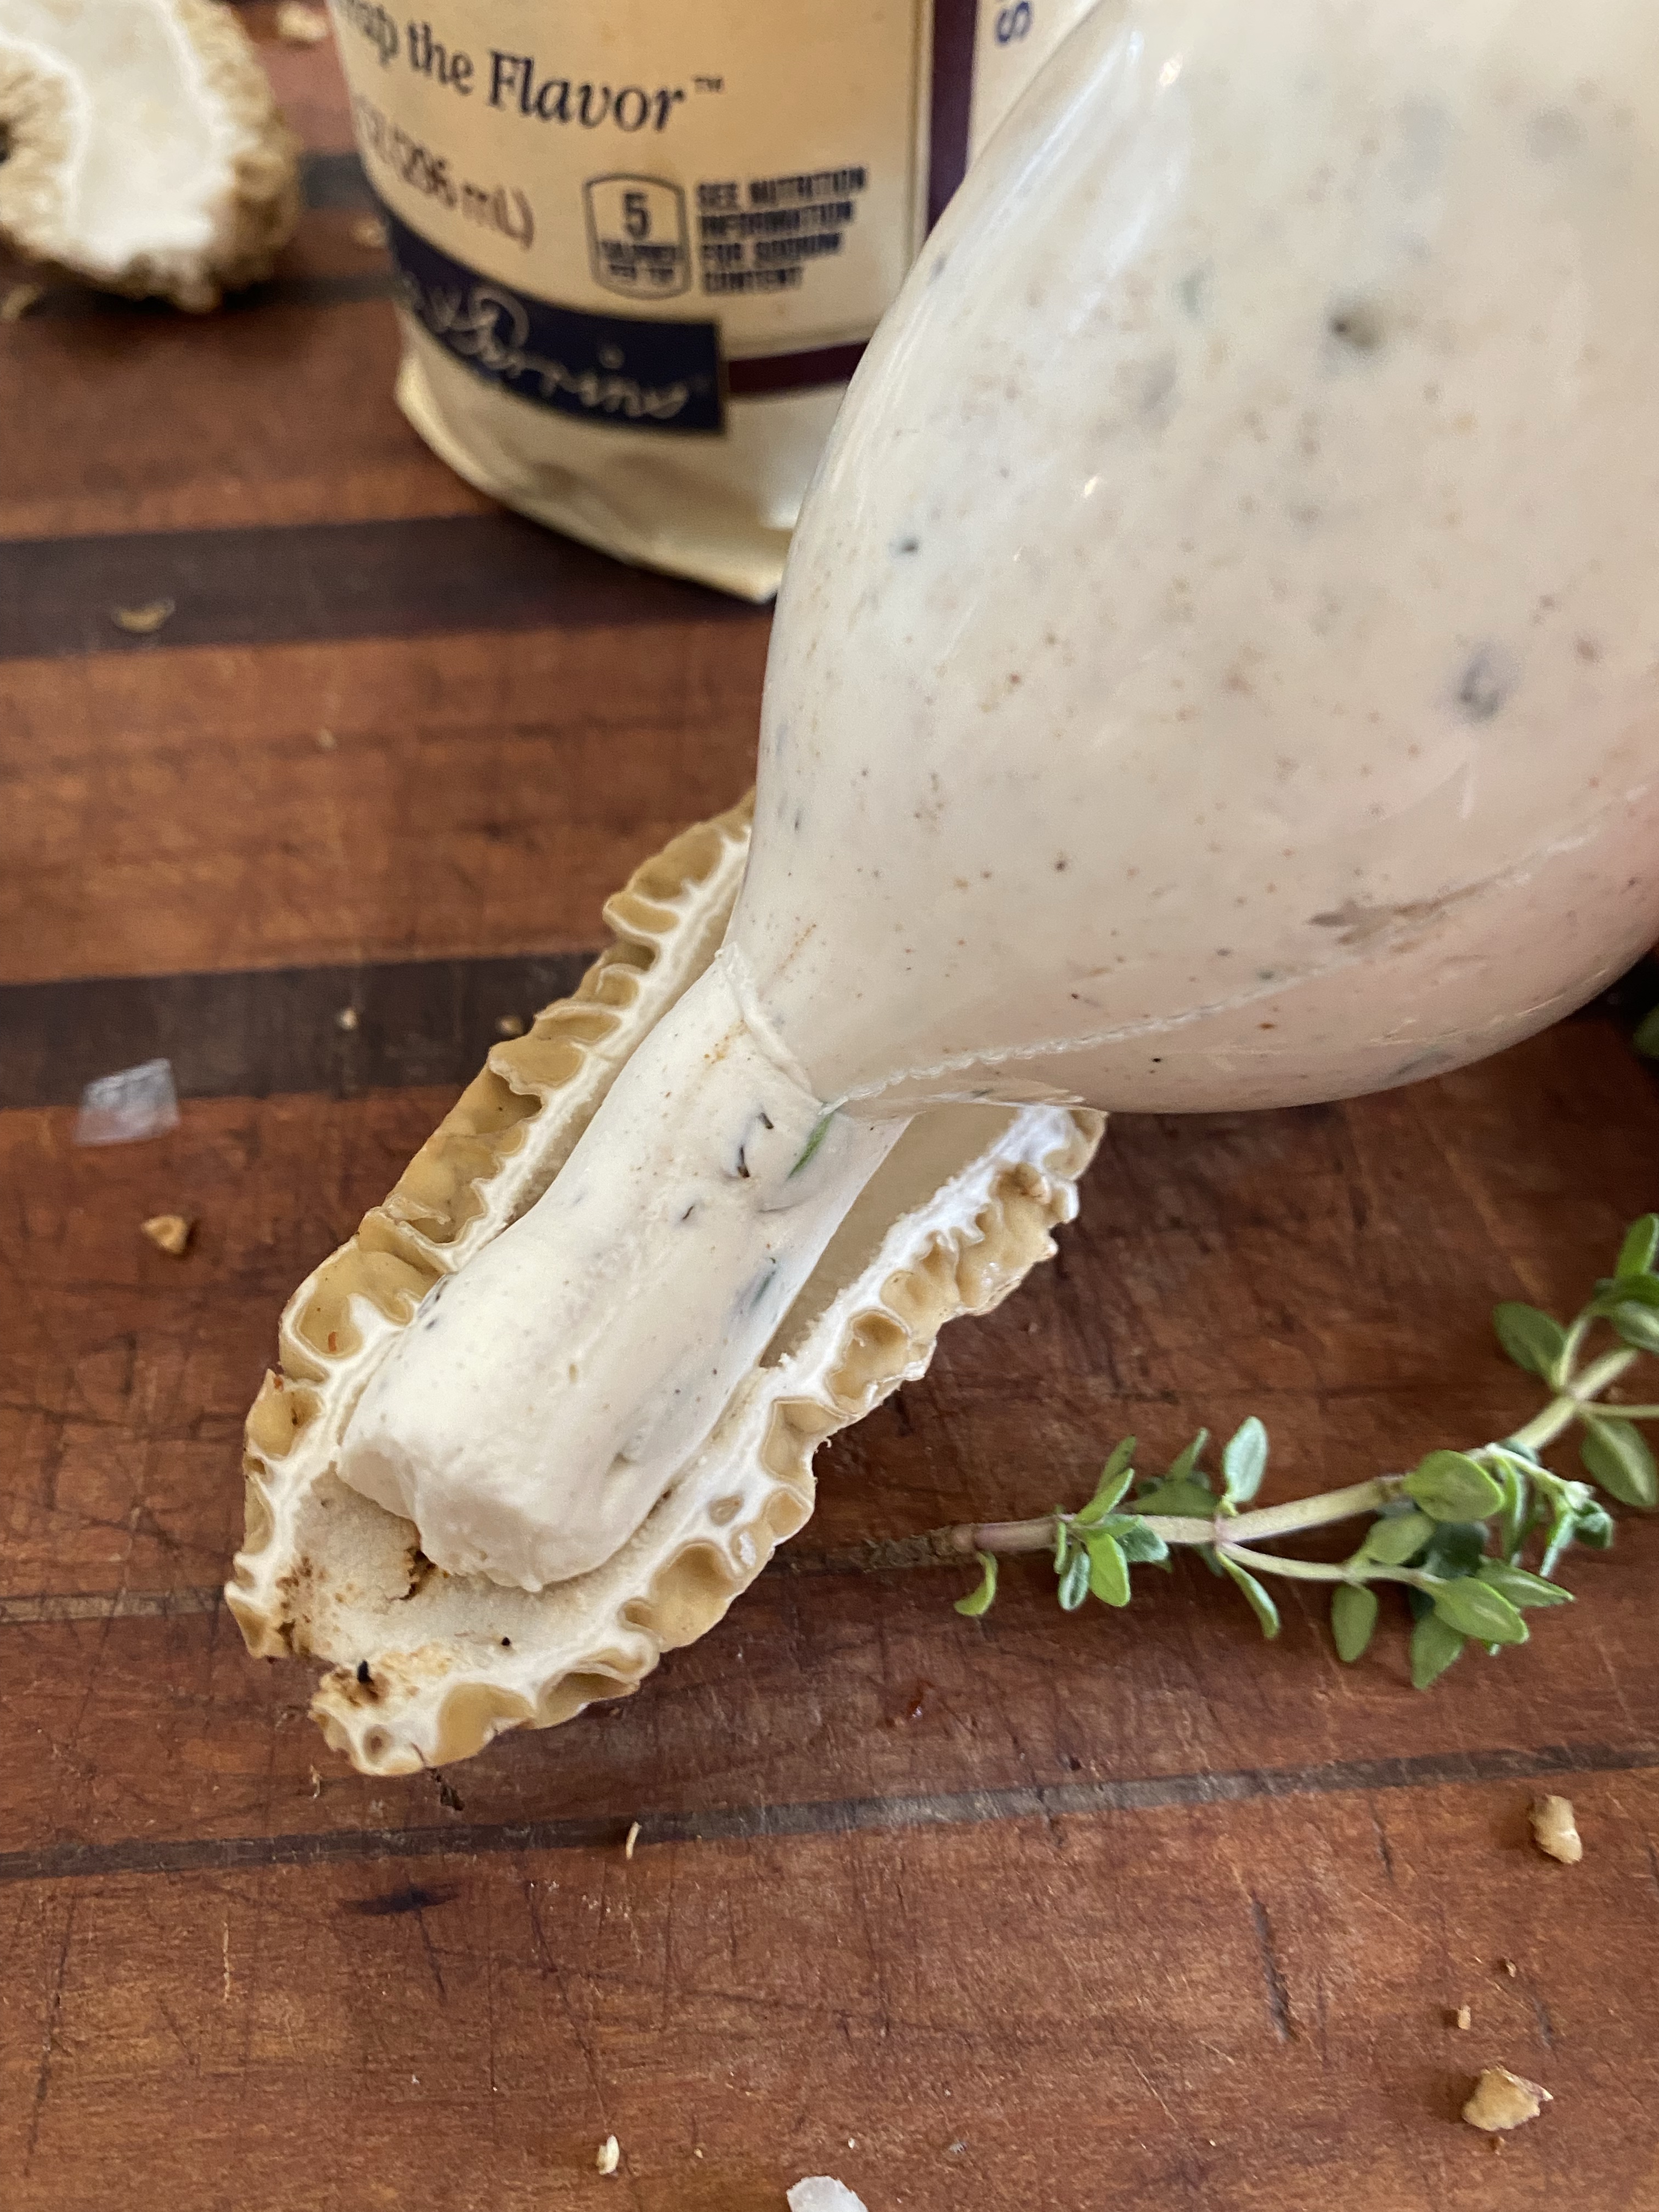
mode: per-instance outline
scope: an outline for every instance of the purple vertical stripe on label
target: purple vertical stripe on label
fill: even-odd
[[[934,0],[931,90],[927,224],[931,230],[965,174],[968,160],[978,0]]]

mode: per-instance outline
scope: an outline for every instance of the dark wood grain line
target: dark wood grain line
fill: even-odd
[[[180,1097],[262,1097],[300,1091],[349,1097],[374,1089],[465,1082],[477,1072],[507,1020],[526,1022],[544,1006],[572,992],[594,955],[580,951],[552,954],[91,979],[0,986],[0,1109],[74,1104],[91,1079],[160,1056],[170,1060]]]
[[[316,210],[359,210],[370,212],[378,204],[358,155],[354,150],[331,152],[308,151],[301,159],[301,185],[306,207]]]
[[[69,1592],[36,1591],[0,1596],[0,1629],[70,1622],[136,1620],[211,1613],[224,1601],[222,1585],[181,1585],[173,1589]],[[827,1551],[791,1545],[777,1552],[761,1571],[767,1576],[826,1578],[873,1574],[906,1573],[921,1569],[947,1569],[964,1572],[964,1559],[941,1555],[923,1538],[877,1541]]]
[[[181,648],[643,625],[676,621],[705,623],[765,620],[763,611],[694,584],[623,564],[507,512],[388,520],[0,541],[0,660],[174,651]],[[112,610],[172,600],[174,611],[157,633],[136,636],[116,623]]]
[[[0,986],[0,1111],[74,1104],[90,1079],[158,1056],[170,1060],[180,1097],[261,1097],[297,1092],[350,1097],[376,1089],[469,1081],[509,1021],[526,1021],[544,1006],[574,991],[594,952],[580,951],[139,976],[108,976]],[[1647,957],[1576,1018],[1603,1018],[1631,1028],[1659,1001],[1659,963]],[[808,1574],[909,1564],[884,1558],[854,1559],[805,1557],[790,1570]],[[349,1011],[355,1026],[341,1029],[339,1018]]]
[[[185,1618],[215,1613],[223,1602],[222,1587],[215,1583],[151,1591],[131,1590],[82,1593],[33,1593],[10,1597],[0,1596],[0,1628],[76,1623]]]
[[[1132,1814],[1179,1807],[1362,1792],[1429,1790],[1582,1774],[1649,1771],[1659,1767],[1659,1744],[1565,1743],[1285,1767],[1189,1772],[1096,1782],[744,1806],[700,1813],[579,1817],[506,1824],[467,1823],[395,1829],[346,1829],[222,1838],[131,1838],[99,1845],[68,1842],[0,1854],[0,1886],[40,1881],[237,1871],[341,1863],[597,1849],[620,1844],[637,1817],[636,1847],[971,1826],[1025,1820]]]
[[[276,307],[326,307],[376,298],[391,298],[395,289],[395,276],[388,266],[334,273],[281,275],[224,295],[216,315],[240,315],[256,309]],[[179,311],[168,301],[156,299],[130,299],[64,281],[48,285],[28,310],[29,319],[150,319],[178,317]]]

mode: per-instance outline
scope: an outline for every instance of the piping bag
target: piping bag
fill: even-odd
[[[919,1109],[1034,1101],[1157,1112],[1269,1107],[1349,1097],[1457,1066],[1540,1029],[1592,994],[1659,934],[1659,14],[1648,0],[1102,0],[1012,114],[933,236],[858,372],[793,544],[770,650],[747,875],[719,955],[636,1050],[545,1194],[428,1299],[362,1393],[337,1459],[346,1485],[413,1522],[438,1566],[532,1591],[593,1571],[625,1545],[713,1428],[860,1191]]]

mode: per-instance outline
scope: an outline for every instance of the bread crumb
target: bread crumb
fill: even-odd
[[[526,1024],[520,1016],[509,1013],[500,1018],[496,1024],[497,1034],[503,1038],[516,1038],[525,1034]]]
[[[597,2171],[603,2175],[615,2174],[618,2169],[620,2160],[620,2150],[617,2137],[614,2134],[607,2136],[598,2150],[594,2161]]]
[[[1516,1978],[1518,1973],[1517,1965],[1511,1958],[1501,1957],[1496,1962],[1497,1968],[1510,1978]]]
[[[157,1249],[171,1256],[180,1257],[184,1255],[191,1242],[195,1225],[193,1218],[177,1213],[162,1213],[145,1219],[141,1225],[143,1233]]]
[[[350,227],[350,234],[353,243],[367,251],[380,251],[385,249],[388,242],[387,228],[383,220],[378,216],[368,216],[358,218]]]
[[[337,1012],[335,1024],[337,1030],[347,1034],[357,1031],[360,1024],[360,1017],[355,1006],[348,1006]]]
[[[319,729],[316,734],[316,744],[319,750],[331,753],[337,750],[337,741],[334,732],[326,727]]]
[[[1551,1793],[1534,1799],[1529,1810],[1534,1840],[1540,1851],[1564,1864],[1576,1864],[1583,1859],[1583,1845],[1576,1825],[1574,1808],[1569,1798]]]
[[[1472,2027],[1472,2008],[1464,2003],[1457,2008],[1453,2015],[1453,2023],[1459,2031],[1468,2032]]]
[[[157,633],[177,610],[172,599],[164,599],[132,607],[117,607],[112,610],[112,618],[121,629],[131,635],[149,635]]]
[[[641,1822],[635,1819],[631,1824],[627,1832],[624,1845],[624,1858],[631,1862],[641,1832]]]
[[[284,42],[307,46],[321,44],[329,37],[328,16],[322,9],[307,4],[306,0],[283,0],[276,11],[275,27],[276,36]]]
[[[1483,2069],[1474,2091],[1462,2107],[1462,2118],[1469,2125],[1488,2133],[1508,2130],[1535,2119],[1553,2097],[1547,2090],[1501,2065]]]
[[[10,285],[0,297],[0,323],[11,324],[20,321],[44,295],[45,288],[39,283],[21,283]]]

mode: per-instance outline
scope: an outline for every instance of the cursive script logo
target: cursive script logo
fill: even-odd
[[[532,384],[544,402],[562,395],[585,410],[630,421],[671,422],[684,410],[692,398],[693,385],[684,379],[653,387],[625,374],[623,351],[612,343],[598,348],[597,368],[573,370],[563,362],[529,349],[531,317],[523,302],[505,288],[482,279],[467,287],[424,283],[406,269],[398,273],[403,304],[434,337],[481,372],[509,385]]]

